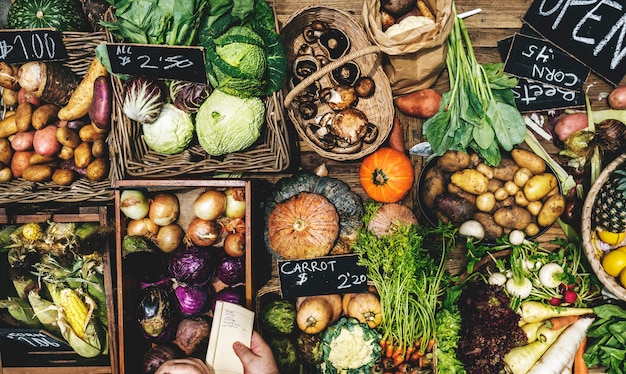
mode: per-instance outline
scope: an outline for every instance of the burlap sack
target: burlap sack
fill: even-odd
[[[379,46],[384,55],[383,62],[383,67],[389,79],[394,97],[432,86],[445,66],[445,61],[447,50],[447,38],[453,26],[452,0],[424,0],[435,16],[435,24],[422,26],[411,30],[406,31],[391,38],[383,32],[380,8],[380,0],[365,0],[362,13],[365,30],[371,41]]]

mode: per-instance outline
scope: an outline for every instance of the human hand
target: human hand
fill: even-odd
[[[253,331],[251,341],[250,348],[246,347],[242,342],[235,342],[233,345],[233,349],[235,353],[239,358],[243,365],[245,374],[280,374],[270,347],[257,331]]]

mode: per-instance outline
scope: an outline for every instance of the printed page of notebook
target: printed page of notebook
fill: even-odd
[[[249,347],[250,345],[254,321],[254,312],[244,307],[237,304],[221,301],[217,301],[215,307],[206,358],[207,365],[212,369],[215,374],[243,374],[243,366],[241,362],[234,352],[232,347],[235,341],[240,341]]]

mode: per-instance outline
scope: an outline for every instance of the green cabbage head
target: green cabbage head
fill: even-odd
[[[243,150],[251,145],[259,138],[265,115],[265,107],[263,101],[257,97],[243,98],[225,93],[216,88],[200,107],[196,115],[196,131],[199,143],[209,155],[218,156]]]
[[[172,155],[177,154],[185,150],[193,138],[194,132],[194,124],[191,115],[177,108],[173,104],[167,103],[162,107],[158,118],[153,123],[144,123],[142,126],[143,134],[143,138],[147,146],[156,152]]]

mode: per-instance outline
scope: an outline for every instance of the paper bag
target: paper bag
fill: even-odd
[[[434,24],[421,26],[392,37],[387,36],[382,29],[382,17],[380,11],[380,0],[365,0],[362,13],[365,30],[371,41],[378,46],[384,54],[383,61],[383,67],[389,79],[394,96],[403,95],[421,89],[431,87],[445,66],[448,36],[453,26],[452,0],[425,0],[435,17]]]

